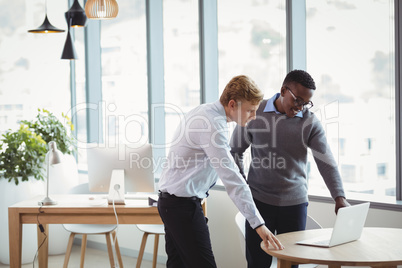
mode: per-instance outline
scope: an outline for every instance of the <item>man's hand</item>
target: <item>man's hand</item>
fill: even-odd
[[[337,198],[336,196],[335,203],[336,201],[335,208],[335,212],[337,215],[339,208],[350,206],[350,205],[347,201],[345,197],[339,196]]]
[[[281,243],[272,233],[265,225],[261,225],[261,226],[255,229],[258,234],[264,242],[264,243],[267,249],[269,246],[269,244],[272,244],[275,249],[284,249],[283,245]]]

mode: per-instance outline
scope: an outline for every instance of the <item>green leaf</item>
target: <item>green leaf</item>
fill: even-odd
[[[0,179],[5,177],[9,182],[14,181],[17,186],[20,180],[25,181],[31,176],[38,180],[43,180],[45,156],[47,152],[47,144],[51,141],[55,141],[59,150],[65,154],[71,154],[76,151],[75,140],[71,132],[73,127],[69,118],[62,114],[62,118],[66,120],[66,126],[54,115],[50,111],[43,109],[38,109],[38,113],[34,121],[20,120],[20,128],[16,131],[9,130],[1,136],[0,143]]]

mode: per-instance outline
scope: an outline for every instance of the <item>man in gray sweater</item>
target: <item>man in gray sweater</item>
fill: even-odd
[[[350,206],[346,200],[341,178],[335,161],[326,140],[324,129],[315,115],[309,110],[313,105],[311,99],[316,88],[314,80],[307,72],[300,70],[293,70],[286,75],[280,91],[270,99],[263,100],[258,109],[255,120],[248,123],[246,127],[237,126],[233,133],[231,141],[231,152],[244,178],[243,155],[247,148],[251,145],[251,161],[247,181],[249,185],[256,205],[271,232],[279,234],[294,231],[304,230],[306,222],[308,201],[307,168],[307,148],[311,149],[318,168],[335,202],[335,213],[340,207]],[[260,249],[260,238],[246,222],[246,255],[249,268],[270,267],[273,258]]]

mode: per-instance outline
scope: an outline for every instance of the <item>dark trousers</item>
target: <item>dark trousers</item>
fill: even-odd
[[[270,231],[275,234],[279,234],[288,232],[304,230],[306,225],[307,209],[308,203],[304,203],[299,205],[289,206],[274,206],[266,204],[254,199],[254,201],[260,213],[265,220],[265,224]],[[260,247],[261,239],[255,230],[251,228],[248,222],[246,220],[246,255],[248,266],[248,268],[269,268],[272,262],[272,257],[263,251]],[[296,265],[291,267],[297,267]]]
[[[183,267],[190,268],[203,268],[216,267],[214,256],[212,250],[209,231],[200,200],[190,200],[177,197],[170,197],[168,198],[160,196],[158,202],[158,210],[165,227],[165,248],[168,258],[166,266],[169,268],[179,268]]]

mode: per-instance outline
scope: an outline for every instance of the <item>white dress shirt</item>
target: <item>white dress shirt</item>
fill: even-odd
[[[201,198],[207,197],[209,189],[215,184],[219,176],[225,187],[228,194],[239,210],[246,218],[249,222],[251,227],[255,228],[265,223],[253,201],[251,192],[234,161],[230,151],[228,132],[229,131],[226,114],[223,106],[219,100],[213,103],[203,104],[190,111],[181,122],[174,135],[167,161],[159,182],[159,190],[180,197],[190,197],[195,196]]]

